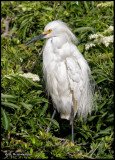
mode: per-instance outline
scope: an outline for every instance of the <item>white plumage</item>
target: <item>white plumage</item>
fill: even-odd
[[[77,113],[78,118],[82,118],[86,119],[89,112],[90,115],[92,109],[93,101],[92,97],[93,95],[91,88],[89,77],[91,73],[90,69],[86,61],[75,45],[72,43],[77,43],[77,39],[71,31],[64,22],[57,20],[59,21],[53,21],[46,25],[46,26],[43,33],[47,33],[45,32],[49,30],[52,31],[48,34],[44,36],[44,38],[48,38],[43,53],[43,71],[47,89],[48,93],[50,94],[55,107],[58,111],[63,119],[67,119],[71,121],[71,106],[73,106],[74,110],[74,117]]]

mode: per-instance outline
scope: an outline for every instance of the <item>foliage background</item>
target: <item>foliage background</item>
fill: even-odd
[[[114,98],[113,89],[113,45],[111,42],[107,48],[104,44],[100,43],[93,47],[91,47],[87,50],[84,45],[91,43],[92,41],[88,36],[92,34],[102,33],[110,27],[108,26],[113,26],[113,1],[1,1],[1,8],[1,66],[2,70],[1,75],[1,122],[1,128],[2,144],[1,142],[2,156],[5,159],[31,158],[35,159],[38,158],[45,159],[49,158],[53,159],[64,159],[68,158],[79,159],[87,158],[102,159],[114,159],[113,142],[114,138],[113,125],[114,116],[113,111],[113,96]],[[92,115],[88,117],[87,123],[82,122],[75,119],[75,146],[69,147],[66,145],[70,142],[71,136],[71,126],[69,125],[69,121],[61,120],[59,114],[56,115],[55,120],[50,119],[53,111],[52,103],[50,98],[47,94],[43,78],[42,65],[42,56],[40,56],[39,60],[33,68],[32,67],[41,51],[46,40],[39,41],[27,47],[22,46],[27,42],[41,33],[45,25],[51,21],[56,19],[60,19],[67,23],[79,40],[78,48],[88,62],[92,70],[92,74],[101,93],[102,97],[101,101],[98,102],[98,110],[92,112]],[[19,75],[27,72],[31,72],[40,76],[40,81],[36,82],[29,78],[25,78]],[[50,121],[52,122],[50,133],[46,134],[45,132]],[[113,35],[113,31],[112,33],[107,33],[107,35]]]

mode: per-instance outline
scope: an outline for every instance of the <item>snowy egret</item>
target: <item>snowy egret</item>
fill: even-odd
[[[70,120],[70,124],[72,125],[72,142],[74,145],[74,118],[77,113],[78,118],[82,119],[86,119],[87,117],[91,112],[93,104],[93,92],[92,90],[89,76],[91,75],[91,71],[89,67],[87,62],[77,48],[73,43],[77,43],[77,39],[66,24],[60,20],[56,20],[49,23],[45,26],[44,31],[44,32],[26,44],[25,45],[25,46],[42,38],[47,38],[47,39],[43,52],[43,69],[44,77],[46,84],[46,88],[52,99],[54,107],[54,112],[52,116],[52,118],[55,116],[56,110],[60,113],[61,118],[64,119]]]

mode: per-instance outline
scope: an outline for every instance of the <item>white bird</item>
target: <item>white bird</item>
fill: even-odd
[[[85,60],[83,56],[79,51],[74,43],[77,43],[77,39],[65,23],[59,20],[57,20],[49,23],[45,26],[44,31],[44,32],[26,44],[25,45],[25,46],[40,39],[44,37],[45,38],[47,39],[46,44],[43,51],[43,69],[44,77],[46,84],[46,88],[52,99],[53,103],[55,109],[52,118],[53,118],[56,112],[56,109],[60,114],[61,118],[64,119],[70,120],[70,124],[72,124],[72,143],[74,143],[73,131],[74,127],[73,128],[74,118],[77,113],[78,118],[81,119],[86,119],[89,113],[90,114],[92,113],[91,112],[93,104],[93,93],[90,82],[89,76],[91,75],[91,71],[86,60]]]

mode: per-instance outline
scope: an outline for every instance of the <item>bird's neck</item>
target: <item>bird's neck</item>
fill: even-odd
[[[64,34],[61,34],[51,38],[51,42],[54,50],[57,49],[61,49],[65,43],[71,42],[70,41],[69,37],[66,33],[62,33]]]

